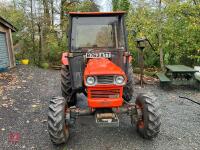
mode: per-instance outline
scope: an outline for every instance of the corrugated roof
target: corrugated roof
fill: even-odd
[[[13,31],[11,32],[16,32],[17,30],[13,25],[2,17],[0,15],[0,23],[9,28]]]

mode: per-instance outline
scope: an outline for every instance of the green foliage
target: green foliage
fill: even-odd
[[[99,10],[99,6],[94,3],[95,2],[90,0],[86,0],[84,1],[78,5],[77,4],[77,9],[78,11],[89,12],[98,12]]]
[[[65,11],[68,12],[73,11],[88,12],[98,12],[99,10],[99,6],[92,0],[85,0],[83,1],[77,1],[77,3],[74,2],[74,3],[70,5],[67,3],[65,3],[64,8]]]
[[[2,17],[14,25],[17,29],[19,31],[23,30],[26,24],[27,19],[25,15],[22,10],[16,9],[12,6],[10,6],[2,5],[0,2],[1,7],[0,8],[0,16]],[[20,35],[16,33],[14,33],[13,40],[14,44],[18,42],[19,42],[20,38],[19,37]]]
[[[135,59],[133,63],[137,65],[137,60],[138,54],[135,41],[136,38],[147,37],[151,43],[153,47],[147,45],[144,52],[145,62],[145,66],[150,67],[156,66],[156,67],[160,66],[160,62],[159,55],[160,55],[159,48],[163,48],[164,58],[164,64],[171,64],[200,65],[200,1],[186,0],[182,1],[178,0],[174,1],[170,0],[162,0],[161,10],[159,8],[159,4],[155,1],[143,0],[139,0],[132,4],[130,0],[112,0],[113,11],[118,11],[120,10],[127,11],[126,22],[128,33],[128,42],[129,48]],[[60,17],[61,23],[55,27],[54,23],[47,27],[47,21],[44,13],[43,6],[34,8],[33,17],[30,12],[30,1],[24,0],[17,1],[15,0],[16,6],[0,4],[0,15],[4,18],[12,23],[19,31],[13,34],[14,45],[19,45],[20,50],[16,56],[17,59],[29,58],[31,63],[40,64],[43,62],[48,63],[48,65],[59,65],[62,51],[67,51],[66,47],[67,45],[66,29],[68,28],[68,17],[63,17],[64,11],[99,11],[99,6],[92,0],[79,0],[75,1],[65,0],[61,0],[62,8],[61,12],[56,12]],[[37,6],[43,5],[44,1],[50,2],[50,0],[31,0],[36,3]],[[42,36],[39,32],[39,25],[43,30]],[[136,31],[136,35],[130,34],[133,29]],[[42,37],[43,42],[41,46],[40,37]],[[59,11],[59,9],[55,8],[54,12]],[[163,38],[159,41],[159,35]]]
[[[66,31],[68,27],[68,17],[64,16],[64,12],[75,11],[99,11],[99,6],[92,0],[79,0],[75,1],[65,0],[61,0],[61,4],[62,6],[60,12],[58,12],[57,5],[53,2],[54,7],[50,7],[50,3],[53,1],[47,0],[33,0],[29,1],[25,0],[12,0],[16,3],[14,5],[7,3],[6,5],[0,4],[3,7],[0,7],[0,15],[4,18],[12,23],[18,30],[16,33],[13,33],[14,46],[15,44],[19,45],[19,51],[17,51],[16,58],[18,60],[26,58],[31,60],[29,61],[40,66],[43,68],[47,68],[52,65],[60,65],[60,61],[62,52],[67,51],[67,46],[68,40],[66,36]],[[51,24],[50,22],[52,18],[51,13],[52,10],[55,14],[56,12],[58,17],[60,15],[61,22],[59,25]],[[32,2],[33,12],[31,15],[31,3]],[[38,31],[40,26],[40,29],[43,31]],[[53,22],[56,20],[54,18]]]
[[[49,68],[49,64],[46,62],[44,62],[40,64],[40,67],[44,69],[48,69]]]
[[[127,11],[128,13],[130,6],[130,1],[128,0],[112,0],[113,11],[117,11],[121,10],[122,11]]]
[[[120,0],[112,0],[113,11],[117,11],[118,9]]]
[[[133,29],[137,32],[136,36],[130,35],[128,36],[129,46],[133,54],[137,53],[135,46],[135,38],[147,37],[153,46],[155,51],[148,45],[145,49],[145,65],[149,67],[150,66],[159,66],[159,49],[158,51],[159,43],[158,35],[159,33],[159,26],[161,22],[161,30],[162,38],[161,45],[163,49],[164,53],[164,64],[183,64],[192,66],[193,65],[199,65],[200,47],[200,13],[200,5],[195,5],[191,0],[187,0],[183,2],[177,1],[169,1],[165,0],[162,4],[162,8],[160,12],[158,7],[152,7],[152,5],[144,2],[145,1],[139,1],[137,5],[132,6],[127,17],[127,30],[130,31]]]

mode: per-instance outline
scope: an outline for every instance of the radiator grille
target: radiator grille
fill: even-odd
[[[107,76],[101,75],[103,76],[97,76],[97,83],[100,84],[113,84],[114,82],[114,76]]]
[[[111,89],[109,90],[91,90],[91,98],[119,98],[120,96],[120,90],[118,89]]]

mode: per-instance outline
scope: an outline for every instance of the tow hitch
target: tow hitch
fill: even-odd
[[[137,119],[137,114],[136,105],[134,104],[128,103],[130,104],[125,104],[121,107],[115,108],[107,109],[108,112],[103,111],[104,109],[103,110],[86,108],[87,109],[83,109],[75,107],[74,106],[69,108],[68,109],[66,112],[66,119],[65,117],[66,123],[67,125],[72,126],[74,125],[76,119],[80,116],[85,116],[94,115],[95,117],[96,122],[98,126],[103,127],[118,127],[119,125],[118,113],[119,114],[126,114],[130,116],[131,118],[132,123],[133,123],[137,122],[138,118]]]
[[[101,127],[118,127],[119,125],[119,121],[118,117],[116,113],[96,113],[95,116],[97,125]]]

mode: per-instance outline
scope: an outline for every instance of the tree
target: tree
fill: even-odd
[[[158,10],[159,14],[158,19],[158,29],[159,27],[158,31],[159,29],[158,34],[158,47],[160,54],[160,66],[163,72],[164,70],[164,65],[163,54],[164,56],[163,52],[163,48],[162,45],[163,47],[162,42],[162,24],[163,20],[162,11],[162,0],[159,0],[158,5],[159,12]]]
[[[128,13],[130,6],[130,1],[128,0],[112,0],[113,11],[117,11],[121,10],[122,11],[127,11]]]
[[[164,64],[175,64],[198,65],[200,62],[200,16],[199,10],[200,10],[199,0],[178,0],[174,1],[170,0],[160,0],[156,1],[142,0],[133,1],[127,0],[112,0],[113,10],[116,11],[122,10],[127,11],[126,20],[127,30],[130,31],[133,29],[136,31],[136,35],[128,34],[128,41],[129,47],[135,58],[137,54],[135,42],[135,38],[144,37],[148,38],[152,45],[153,49],[148,44],[144,52],[145,62],[145,66],[150,67],[154,67],[154,66],[163,68]],[[67,37],[65,36],[69,21],[67,16],[65,16],[65,12],[74,11],[99,11],[99,7],[94,0],[20,0],[12,0],[13,4],[1,4],[0,11],[1,16],[13,24],[19,31],[13,34],[13,38],[14,44],[18,44],[21,45],[21,54],[19,58],[26,57],[36,64],[40,64],[46,62],[53,64],[59,64],[61,52],[66,50],[67,41]],[[60,16],[59,20],[57,16]]]
[[[117,11],[119,8],[119,6],[120,0],[112,0],[113,11]]]
[[[190,0],[184,1],[174,1],[168,0],[158,1],[161,3],[150,3],[141,0],[136,3],[130,8],[128,16],[127,23],[128,30],[134,29],[137,31],[137,35],[134,38],[144,36],[148,37],[153,46],[155,50],[148,46],[145,51],[145,62],[146,66],[159,66],[163,69],[164,64],[177,64],[194,65],[199,63],[199,51],[200,43],[199,39],[200,34],[197,34],[200,32],[199,11],[200,7]],[[136,56],[135,45],[134,41],[133,37],[129,35],[129,47],[133,50],[132,53]]]

